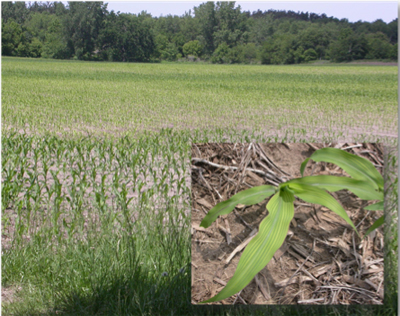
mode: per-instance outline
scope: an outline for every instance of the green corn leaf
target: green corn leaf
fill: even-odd
[[[380,201],[380,202],[373,204],[370,205],[364,208],[364,210],[374,211],[379,210],[384,210],[384,201]]]
[[[384,216],[382,216],[377,220],[376,220],[366,232],[364,238],[374,230],[378,228],[379,227],[384,224]]]
[[[291,183],[287,186],[292,190],[293,190],[294,194],[303,200],[307,202],[315,204],[319,204],[328,208],[344,219],[356,232],[358,234],[357,230],[355,226],[348,216],[344,209],[336,200],[323,189],[306,184]]]
[[[286,238],[290,223],[294,215],[294,208],[293,204],[294,198],[293,194],[284,188],[271,198],[267,205],[269,215],[261,222],[258,233],[250,242],[243,253],[241,257],[234,275],[219,294],[201,303],[207,303],[222,300],[235,294],[241,290],[250,283],[257,273],[265,267],[271,259],[274,254],[281,246]]]
[[[300,171],[303,177],[304,170],[309,159],[311,159],[317,162],[323,161],[336,164],[349,174],[352,178],[359,180],[365,180],[369,182],[373,185],[374,189],[383,191],[383,187],[384,183],[383,178],[381,175],[372,164],[371,162],[366,159],[337,148],[323,148],[314,152],[309,158],[305,159],[301,166]]]
[[[268,185],[262,185],[260,186],[254,187],[240,192],[236,194],[229,199],[218,204],[213,208],[209,211],[202,221],[200,225],[205,228],[209,227],[217,218],[218,216],[228,214],[234,209],[236,205],[240,204],[249,205],[253,205],[259,203],[276,192],[276,188],[272,186]]]
[[[304,171],[306,166],[308,162],[311,158],[312,156],[310,157],[305,159],[302,163],[300,167],[300,172],[302,177],[303,177]]]
[[[365,181],[353,179],[348,177],[341,177],[326,175],[320,175],[316,176],[308,176],[300,178],[294,179],[285,183],[286,184],[293,183],[306,184],[319,187],[329,191],[334,192],[339,190],[346,189],[352,192],[360,198],[366,200],[383,200],[383,192],[379,192],[373,189],[370,183]]]

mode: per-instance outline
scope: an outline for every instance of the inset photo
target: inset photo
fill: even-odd
[[[384,145],[375,143],[267,143],[263,144],[207,143],[193,143],[191,149],[192,209],[192,263],[191,298],[192,304],[289,305],[297,304],[326,305],[360,305],[383,304],[384,290],[384,238],[383,234],[384,184]]]

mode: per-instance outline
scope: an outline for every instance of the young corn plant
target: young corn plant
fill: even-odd
[[[218,216],[228,214],[239,204],[254,205],[273,195],[266,206],[269,214],[260,224],[258,233],[250,242],[244,251],[239,261],[236,271],[225,287],[215,296],[201,303],[208,303],[222,300],[235,294],[247,286],[259,271],[265,267],[283,243],[287,235],[290,223],[294,215],[294,204],[295,196],[309,203],[319,204],[328,208],[341,217],[359,234],[355,226],[341,205],[327,191],[335,192],[343,189],[347,189],[363,200],[379,200],[379,202],[363,209],[368,210],[383,210],[384,190],[383,177],[367,159],[357,156],[336,148],[323,148],[316,151],[301,164],[300,170],[302,177],[290,180],[281,184],[277,187],[269,185],[262,185],[239,192],[229,199],[218,204],[212,208],[201,222],[200,226],[207,228],[216,220]],[[310,159],[319,162],[326,162],[336,164],[348,173],[351,177],[340,177],[328,175],[303,176],[304,170]],[[378,227],[383,224],[383,215],[367,231],[365,236]]]

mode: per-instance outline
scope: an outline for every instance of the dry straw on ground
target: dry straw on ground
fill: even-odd
[[[266,202],[252,206],[238,205],[233,212],[220,218],[207,229],[198,226],[209,210],[218,203],[247,188],[264,184],[277,185],[282,182],[300,176],[300,164],[316,150],[323,147],[337,147],[369,159],[379,171],[383,172],[383,146],[375,144],[342,143],[338,144],[284,144],[280,143],[260,144],[192,144],[192,303],[196,304],[217,294],[223,288],[234,273],[242,251],[256,233],[260,222],[267,215]],[[306,203],[296,198],[295,205],[295,213],[285,242],[265,268],[259,273],[249,285],[236,295],[220,302],[227,304],[383,304],[383,235],[381,227],[362,241],[346,222],[327,208]],[[380,216],[382,212],[369,212],[362,209],[371,202],[361,200],[349,191],[343,190],[331,194],[341,203],[362,236],[369,226]],[[327,163],[309,163],[304,175],[346,175],[338,166]]]

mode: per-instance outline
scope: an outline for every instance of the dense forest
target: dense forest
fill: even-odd
[[[366,59],[397,60],[398,44],[398,18],[387,24],[379,19],[372,23],[360,21],[352,23],[347,20],[307,12],[277,11],[273,10],[252,12],[244,11],[233,2],[206,2],[181,16],[173,15],[153,17],[144,10],[139,15],[108,11],[106,2],[68,2],[67,6],[60,2],[2,2],[2,56],[36,57],[103,61],[150,62],[184,60],[205,60],[214,63],[240,63],[291,64],[319,60],[327,60],[338,62]]]

